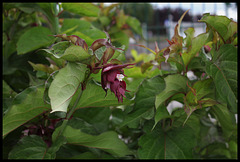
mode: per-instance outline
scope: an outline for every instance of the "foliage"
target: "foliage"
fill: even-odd
[[[148,49],[150,53],[139,54],[132,49],[133,60],[126,64],[125,53],[133,33],[141,35],[141,24],[136,18],[126,15],[117,3],[106,7],[102,4],[82,3],[3,3],[3,135],[3,159],[10,159],[213,159],[237,159],[237,124],[236,120],[237,106],[237,23],[227,17],[204,14],[199,23],[206,23],[206,32],[194,37],[194,28],[188,28],[185,32],[185,37],[179,35],[179,30],[182,21],[188,10],[181,16],[174,30],[175,34],[168,42],[169,46],[162,49],[158,48],[157,41],[155,49],[151,49],[143,45],[138,46]],[[167,63],[172,67],[168,71],[160,69],[163,62]],[[171,106],[173,102],[178,102],[180,106]],[[194,73],[194,77],[189,77],[190,72]],[[108,88],[112,91],[107,93]]]

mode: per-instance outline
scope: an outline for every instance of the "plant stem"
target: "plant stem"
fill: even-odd
[[[59,4],[55,3],[54,4],[54,8],[53,6],[54,10],[54,17],[55,15],[54,21],[54,25],[56,25],[52,28],[54,28],[54,32],[56,32],[53,34],[58,34],[59,32],[59,19],[57,15],[58,15],[58,11],[57,6]]]
[[[78,103],[79,102],[83,92],[83,90],[81,90],[72,108],[67,115],[66,119],[69,120],[75,110]],[[80,84],[79,88],[81,88],[81,85],[83,84]]]

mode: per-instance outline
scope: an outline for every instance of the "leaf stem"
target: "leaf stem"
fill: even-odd
[[[79,102],[83,92],[83,90],[81,90],[80,93],[79,93],[77,98],[72,108],[67,115],[66,119],[69,120],[70,119],[72,115],[75,110],[78,103]],[[81,85],[80,83],[79,88],[82,88],[82,84]]]

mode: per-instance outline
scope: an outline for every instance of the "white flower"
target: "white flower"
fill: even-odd
[[[120,81],[122,81],[122,80],[124,77],[125,76],[121,74],[117,74],[116,78]]]

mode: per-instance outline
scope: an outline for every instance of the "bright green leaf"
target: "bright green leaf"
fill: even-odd
[[[52,112],[59,111],[67,112],[67,109],[70,102],[73,96],[76,92],[79,87],[84,80],[87,69],[87,67],[85,64],[77,63],[73,63],[69,62],[66,67],[62,68],[56,76],[49,88],[49,96],[51,104],[52,110]]]
[[[81,15],[82,16],[97,17],[99,13],[100,9],[95,5],[91,3],[62,3],[62,6],[64,10],[77,14]]]
[[[72,45],[66,49],[64,53],[61,57],[61,58],[66,60],[69,61],[75,62],[78,61],[78,62],[88,59],[91,55],[86,52],[81,46],[73,45]]]
[[[72,31],[70,32],[72,33],[68,33],[68,35],[77,31],[79,31],[79,32],[83,30],[89,29],[91,25],[92,24],[88,22],[83,20],[75,19],[71,19],[65,18],[63,22],[63,24],[61,29],[62,33],[63,33],[67,34],[66,31],[71,28],[75,26],[77,27]]]

